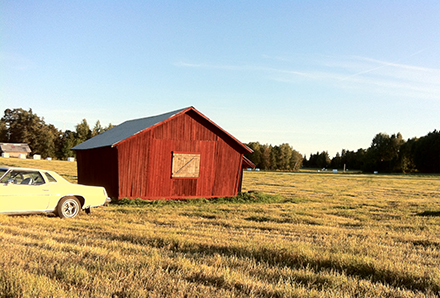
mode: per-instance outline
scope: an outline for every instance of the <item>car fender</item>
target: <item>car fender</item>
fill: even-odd
[[[76,194],[64,194],[57,196],[56,200],[55,197],[52,199],[51,199],[47,210],[50,211],[54,211],[58,205],[60,201],[61,200],[66,197],[76,197],[79,201],[81,205],[81,208],[84,209],[84,207],[86,200],[84,196]]]

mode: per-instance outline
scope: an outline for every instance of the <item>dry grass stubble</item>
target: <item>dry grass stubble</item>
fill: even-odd
[[[439,224],[440,182],[438,176],[382,176],[299,173],[267,173],[244,172],[244,189],[281,194],[287,199],[269,204],[264,203],[242,204],[180,203],[142,206],[112,206],[95,210],[88,216],[84,214],[73,220],[61,220],[51,215],[0,216],[0,297],[266,297],[434,297],[440,293],[440,233]]]

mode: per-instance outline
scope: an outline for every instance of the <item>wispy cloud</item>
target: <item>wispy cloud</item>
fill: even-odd
[[[229,65],[215,64],[192,63],[183,62],[178,62],[173,64],[176,66],[181,67],[197,68],[210,69],[234,70],[244,70],[244,67],[242,66]]]
[[[242,71],[263,72],[282,73],[290,75],[296,75],[301,76],[308,77],[312,78],[313,75],[310,73],[292,70],[287,69],[283,69],[271,67],[267,67],[254,65],[235,65],[213,64],[187,63],[188,62],[178,62],[173,65],[180,67],[199,68],[208,69],[229,70]]]
[[[301,55],[289,57],[272,57],[265,55],[263,61],[259,61],[254,65],[232,65],[192,63],[180,62],[175,64],[176,66],[209,69],[258,73],[270,80],[287,83],[314,83],[318,85],[361,92],[371,92],[423,99],[440,99],[440,70],[436,69],[388,61],[384,61],[368,57],[346,56]],[[412,56],[424,52],[422,50],[410,55]]]
[[[353,83],[360,87],[374,88],[373,91],[391,93],[412,97],[423,99],[440,99],[440,69],[435,69],[385,61],[362,57],[357,57],[357,61],[366,62],[365,69],[353,67],[350,69],[355,73],[342,78],[341,82]]]

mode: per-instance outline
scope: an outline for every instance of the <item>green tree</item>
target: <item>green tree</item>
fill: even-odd
[[[51,157],[55,157],[57,154],[60,132],[52,125],[47,125],[42,127],[39,134],[37,147],[35,150],[44,158]]]
[[[390,166],[389,171],[396,172],[402,172],[401,164],[399,155],[402,146],[405,142],[400,132],[392,135],[390,139],[389,150]]]
[[[272,157],[271,150],[271,146],[270,146],[267,144],[260,146],[261,156],[261,166],[260,164],[261,169],[266,170],[272,169],[270,168],[272,167],[271,160],[271,155]]]
[[[101,125],[99,120],[98,119],[92,131],[91,132],[91,137],[94,137],[105,131],[103,127]]]
[[[0,142],[8,142],[8,132],[6,124],[5,120],[4,122],[3,119],[4,118],[0,119]]]
[[[399,157],[398,164],[399,162],[399,167],[401,172],[406,173],[414,172],[417,170],[414,158],[415,145],[418,139],[416,138],[411,138],[413,139],[408,139],[400,148]]]
[[[276,153],[277,169],[282,170],[290,170],[291,161],[292,155],[292,148],[289,144],[285,143],[284,143],[279,146],[276,146]]]
[[[414,145],[414,160],[417,168],[420,172],[431,173],[440,173],[440,132],[435,130],[429,133],[425,136],[420,138]]]
[[[75,144],[76,145],[77,145],[91,138],[92,136],[92,131],[91,131],[86,119],[83,119],[80,123],[76,125]]]
[[[389,150],[390,146],[390,135],[383,133],[378,133],[373,139],[371,145],[367,150],[366,161],[364,170],[369,171],[377,171],[384,172],[382,171],[388,172],[390,167],[389,162],[391,159],[391,155]]]
[[[76,137],[75,136],[75,132],[69,131],[71,130],[67,130],[63,133],[62,138],[62,145],[61,145],[57,155],[58,158],[64,160],[68,158],[69,157],[74,157],[76,156],[75,152],[70,149],[75,146],[77,143]]]
[[[323,152],[319,153],[316,163],[316,165],[320,168],[327,168],[331,163],[331,161],[329,155],[327,151],[321,151]]]
[[[1,137],[3,142],[18,143],[27,143],[31,149],[33,154],[40,154],[43,158],[50,157],[54,157],[56,153],[56,146],[60,133],[53,125],[47,125],[44,120],[33,113],[32,108],[28,111],[21,109],[6,109],[3,116],[0,121]]]
[[[290,162],[290,170],[294,171],[298,171],[301,169],[303,162],[304,158],[302,154],[301,154],[297,151],[293,149],[292,148],[292,152]]]
[[[114,127],[115,126],[110,123],[107,127],[102,127],[100,122],[98,119],[93,129],[92,129],[90,137],[94,137]],[[85,120],[86,119],[82,120],[85,121]]]
[[[399,160],[399,154],[400,148],[404,143],[401,133],[394,134],[390,137],[388,134],[382,133],[378,133],[373,139],[371,145],[367,150],[367,152],[363,170],[368,171],[373,171],[377,170],[383,172],[400,171]]]
[[[248,147],[253,150],[253,152],[248,154],[246,154],[246,157],[254,163],[257,168],[261,168],[261,147],[259,142],[251,142],[247,144]]]
[[[343,168],[341,155],[337,152],[334,158],[331,159],[331,166],[332,168],[337,169]]]
[[[302,164],[304,167],[308,167],[308,160],[306,155],[304,155]]]
[[[277,153],[278,155],[278,146],[275,146],[269,145],[270,155],[270,169],[273,170],[277,170],[278,168],[277,159],[278,161]]]
[[[319,167],[317,163],[318,159],[320,153],[318,152],[315,154],[310,154],[307,164],[307,167],[314,168],[315,168]]]

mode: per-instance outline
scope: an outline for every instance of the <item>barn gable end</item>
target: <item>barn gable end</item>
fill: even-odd
[[[78,182],[85,184],[104,185],[111,197],[126,198],[159,199],[234,196],[241,188],[241,182],[244,153],[251,152],[248,148],[192,107],[178,111],[167,113],[168,117],[155,116],[161,120],[148,127],[113,144],[104,143],[105,147],[99,147],[99,142],[91,139],[92,148],[87,148],[87,141],[72,149],[77,150],[78,168]],[[175,171],[180,171],[180,175],[173,175],[173,158],[179,158],[183,161]],[[113,137],[110,130],[100,139],[105,141]],[[117,127],[116,133],[121,134],[123,127]],[[148,118],[144,118],[144,122],[148,122]],[[108,165],[103,166],[107,161]]]

